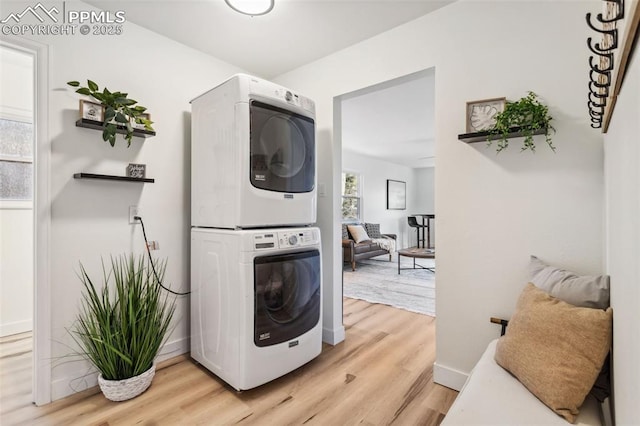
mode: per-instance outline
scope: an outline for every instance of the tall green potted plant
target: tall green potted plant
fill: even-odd
[[[89,360],[100,373],[98,379],[100,387],[106,398],[115,401],[127,400],[140,394],[148,388],[155,373],[154,361],[166,338],[175,309],[175,299],[163,293],[159,283],[163,280],[166,267],[166,261],[155,262],[157,275],[149,261],[142,255],[138,257],[124,255],[111,258],[109,271],[103,262],[103,286],[99,288],[81,263],[79,276],[84,286],[81,310],[71,331],[74,339],[80,348],[80,354]]]

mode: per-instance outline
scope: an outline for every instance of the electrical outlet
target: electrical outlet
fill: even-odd
[[[148,245],[149,250],[158,250],[160,249],[159,242],[157,241],[150,241],[149,240]]]
[[[140,222],[137,220],[133,218],[136,216],[140,216],[139,207],[136,205],[132,205],[134,206],[129,206],[129,224],[137,224]]]

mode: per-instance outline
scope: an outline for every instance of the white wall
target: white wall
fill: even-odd
[[[403,248],[415,244],[415,230],[408,228],[407,221],[407,215],[417,213],[416,206],[416,195],[417,187],[414,170],[409,167],[392,163],[375,158],[344,150],[342,154],[342,170],[359,174],[361,178],[361,184],[363,189],[362,200],[362,221],[370,223],[379,223],[382,233],[397,234],[398,248]],[[406,182],[407,196],[406,210],[387,210],[386,203],[387,179]]]
[[[387,161],[408,166],[413,168],[432,167],[434,163],[435,147],[435,106],[435,69],[431,68],[426,70],[381,83],[340,97],[343,124],[341,133],[343,149],[366,155],[383,158]]]
[[[190,100],[221,82],[240,69],[127,22],[121,36],[37,36],[32,39],[49,45],[49,133],[51,141],[51,278],[52,293],[51,313],[53,369],[52,374],[52,395],[56,399],[95,384],[95,376],[81,377],[88,372],[88,363],[67,361],[72,343],[67,331],[77,315],[82,285],[76,276],[79,261],[97,278],[101,273],[100,258],[130,252],[143,253],[144,246],[140,225],[128,225],[129,205],[139,205],[149,239],[159,241],[161,249],[155,253],[168,261],[165,283],[180,291],[189,290],[190,168]],[[146,139],[135,138],[130,148],[126,149],[126,142],[119,135],[115,149],[102,140],[99,131],[75,127],[80,96],[66,86],[66,81],[88,78],[113,90],[126,91],[149,110],[158,136]],[[156,179],[154,184],[144,184],[72,179],[75,172],[87,172],[124,175],[127,163],[143,163],[147,165],[147,175]],[[189,322],[188,297],[180,297],[175,317],[176,326],[164,351],[166,357],[188,352]],[[87,4],[67,1],[67,10],[90,10]]]
[[[489,321],[489,316],[510,316],[518,295],[527,280],[528,255],[536,254],[546,261],[588,274],[602,273],[603,205],[602,135],[590,128],[586,104],[586,55],[584,45],[589,29],[584,23],[584,12],[601,7],[598,2],[459,2],[279,77],[275,80],[317,101],[317,123],[325,146],[319,159],[319,179],[329,187],[340,188],[340,141],[333,138],[334,97],[433,66],[436,70],[436,166],[435,213],[437,217],[437,309],[438,313],[436,381],[458,389],[488,343],[500,333]],[[464,106],[467,101],[501,96],[514,100],[526,95],[527,90],[534,90],[546,101],[554,118],[556,154],[541,146],[536,154],[520,153],[517,145],[498,155],[483,144],[468,145],[456,139],[465,130]],[[325,239],[328,234],[338,240],[338,192],[332,198],[319,198],[319,222]],[[339,244],[332,244],[333,256],[325,251],[325,262],[334,260],[333,275],[325,274],[325,285],[333,285],[335,312],[340,308]]]
[[[614,314],[614,331],[613,374],[616,424],[636,424],[639,418],[637,404],[640,399],[640,391],[638,385],[640,381],[640,333],[638,327],[640,323],[640,139],[640,120],[640,52],[637,46],[629,67],[615,109],[608,132],[605,136],[606,226],[607,241],[606,246],[607,272],[611,277],[611,304]]]
[[[426,167],[422,168],[414,169],[416,176],[416,210],[422,213],[432,213],[435,209],[434,195],[435,189],[435,167]]]
[[[415,210],[419,213],[431,213],[435,212],[435,167],[424,167],[415,169],[416,181],[416,206]],[[432,246],[435,240],[436,225],[433,221],[430,232]]]

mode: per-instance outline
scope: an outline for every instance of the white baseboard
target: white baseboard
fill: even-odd
[[[86,370],[78,370],[76,374],[51,381],[51,402],[85,390],[98,385],[97,380],[98,372],[90,372]]]
[[[345,340],[345,329],[342,324],[339,328],[331,330],[324,328],[322,330],[322,341],[331,345],[335,345]]]
[[[447,387],[455,390],[460,391],[468,378],[468,374],[467,374],[455,369],[441,365],[436,362],[433,367],[433,376],[434,382]]]
[[[98,385],[97,379],[98,373],[78,370],[76,374],[52,381],[52,401],[54,401]],[[190,337],[186,337],[165,343],[156,359],[157,363],[177,356],[190,351]]]
[[[191,337],[187,336],[182,338],[168,342],[161,349],[159,354],[156,359],[156,362],[160,362],[177,356],[186,353],[190,353],[190,338]]]
[[[11,322],[11,323],[0,324],[0,337],[2,337],[11,335],[25,332],[33,330],[33,322],[32,318],[27,320]]]

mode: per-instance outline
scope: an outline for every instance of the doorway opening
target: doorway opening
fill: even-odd
[[[34,293],[34,159],[35,121],[34,104],[35,58],[33,53],[6,45],[0,45],[0,62],[2,70],[0,77],[0,90],[3,94],[0,106],[0,236],[0,323],[0,343],[2,350],[0,365],[3,372],[2,387],[3,394],[11,387],[11,392],[31,396],[32,388]],[[12,407],[3,407],[3,411]],[[10,404],[14,398],[5,403]]]
[[[1,407],[2,413],[10,409],[9,404],[42,405],[51,402],[51,382],[49,256],[50,203],[49,184],[50,148],[48,138],[48,47],[43,44],[14,37],[4,37],[0,42],[0,91],[3,95],[0,101],[0,266],[0,332],[1,371],[3,375],[0,381]],[[4,398],[8,391],[11,395],[10,401]],[[13,356],[5,356],[7,351],[11,351]],[[14,369],[15,361],[21,365]]]
[[[334,134],[341,142],[342,155],[341,206],[342,221],[343,297],[385,304],[435,317],[435,220],[429,220],[429,241],[425,241],[426,233],[422,228],[419,238],[415,227],[411,227],[409,217],[416,217],[419,223],[434,215],[435,127],[435,68],[430,68],[336,97],[334,103]],[[348,226],[362,224],[368,239],[359,244]],[[433,250],[433,254],[421,253],[413,257],[397,253],[417,246]],[[391,256],[384,235],[393,234],[394,244]]]

